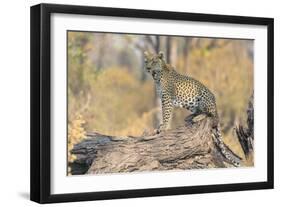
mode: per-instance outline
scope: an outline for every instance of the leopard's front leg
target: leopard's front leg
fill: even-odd
[[[166,130],[169,126],[171,120],[172,114],[172,107],[173,109],[171,98],[166,93],[162,93],[161,99],[162,107],[162,125],[161,123],[157,130],[157,133],[161,133],[159,132]]]

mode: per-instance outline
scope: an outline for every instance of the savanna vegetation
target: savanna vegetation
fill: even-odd
[[[253,40],[184,37],[168,36],[138,35],[82,32],[68,32],[68,150],[72,149],[75,144],[85,137],[86,131],[95,131],[102,134],[124,136],[128,135],[137,136],[156,128],[161,120],[159,101],[156,95],[152,78],[145,72],[143,62],[143,51],[148,50],[152,52],[164,51],[167,62],[174,66],[179,73],[191,76],[205,84],[216,96],[217,104],[224,140],[238,155],[243,156],[239,143],[232,128],[238,123],[246,123],[246,110],[249,98],[253,92]],[[175,109],[172,123],[172,128],[182,125],[189,112],[182,109]],[[68,154],[69,162],[76,158]]]

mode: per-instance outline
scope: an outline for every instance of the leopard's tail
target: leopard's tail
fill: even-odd
[[[230,164],[235,165],[233,166],[238,167],[242,164],[241,163],[242,158],[235,154],[223,141],[220,128],[218,124],[217,127],[214,128],[213,133],[213,138],[216,145],[225,159],[225,161],[229,163]]]

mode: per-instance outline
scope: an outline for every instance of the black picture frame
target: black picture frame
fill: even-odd
[[[272,189],[274,185],[274,149],[273,145],[274,119],[274,108],[273,104],[274,88],[273,54],[274,32],[274,20],[270,18],[205,14],[186,13],[176,12],[111,8],[81,6],[46,4],[40,4],[31,7],[31,40],[31,56],[30,58],[31,66],[31,147],[30,158],[31,162],[30,187],[30,200],[42,203],[80,201],[110,199],[173,195],[203,193],[230,191],[236,191],[262,189]],[[50,173],[51,168],[50,155],[51,145],[50,141],[51,119],[51,79],[50,60],[51,56],[50,33],[51,32],[50,17],[52,13],[59,13],[123,17],[146,18],[168,20],[175,20],[214,23],[228,23],[254,25],[262,25],[267,26],[267,60],[267,73],[268,77],[267,82],[267,94],[268,114],[267,125],[268,129],[267,134],[267,182],[255,182],[232,184],[227,184],[196,186],[145,189],[82,193],[66,194],[51,194]]]

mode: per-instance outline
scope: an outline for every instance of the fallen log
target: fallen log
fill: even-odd
[[[122,172],[173,170],[178,170],[226,167],[232,167],[223,156],[213,140],[214,133],[212,127],[212,120],[208,117],[196,123],[188,122],[183,126],[173,130],[168,130],[159,134],[150,135],[146,135],[138,137],[131,137],[133,136],[124,137],[108,136],[93,132],[87,134],[87,138],[80,143],[75,145],[71,152],[78,158],[72,163],[70,163],[71,171],[72,175],[81,174],[114,173]]]

